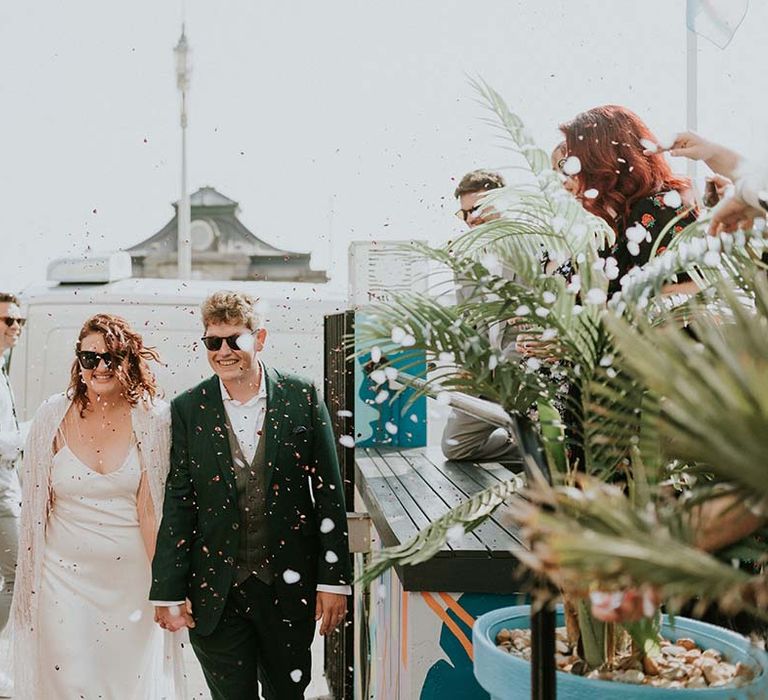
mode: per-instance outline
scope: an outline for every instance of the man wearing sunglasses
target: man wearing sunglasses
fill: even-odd
[[[447,459],[469,461],[510,461],[519,459],[519,452],[505,430],[458,411],[451,410],[442,435],[442,450]],[[491,204],[485,204],[483,200],[488,193],[506,186],[502,175],[492,171],[480,169],[469,172],[462,178],[455,190],[454,195],[458,200],[460,207],[456,214],[471,229],[499,218],[499,214]],[[457,282],[456,293],[458,303],[467,299],[472,290]],[[498,328],[491,328],[492,342],[498,344],[506,341]]]
[[[25,320],[21,315],[17,299],[13,294],[0,293],[0,578],[0,630],[4,627],[8,619],[12,595],[17,554],[18,529],[21,495],[17,467],[24,441],[23,431],[17,422],[13,395],[8,376],[8,364],[10,352],[19,339]],[[3,688],[3,679],[0,677],[0,693]]]
[[[165,629],[189,628],[190,641],[199,659],[214,700],[243,700],[259,697],[256,684],[260,681],[268,699],[283,700],[301,699],[311,678],[311,644],[318,619],[321,634],[328,634],[344,621],[352,577],[342,485],[329,415],[313,384],[299,377],[264,365],[258,358],[266,339],[251,297],[237,292],[218,292],[203,302],[203,349],[215,375],[175,399],[171,404],[172,426],[171,468],[153,566],[153,582],[150,598],[156,606],[156,621]]]
[[[490,205],[483,205],[483,198],[488,192],[505,186],[505,181],[501,175],[492,171],[479,169],[465,174],[454,191],[454,197],[459,201],[459,208],[456,212],[456,216],[464,221],[470,229],[495,219],[499,216]]]

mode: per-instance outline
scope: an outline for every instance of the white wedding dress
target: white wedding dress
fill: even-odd
[[[150,689],[154,665],[163,659],[162,633],[153,621],[153,609],[147,598],[151,580],[150,564],[139,527],[137,496],[141,474],[138,450],[134,442],[121,468],[106,474],[97,473],[85,464],[66,445],[54,455],[51,476],[53,505],[46,528],[39,607],[39,626],[40,690],[43,698],[98,700],[127,700],[152,698]]]

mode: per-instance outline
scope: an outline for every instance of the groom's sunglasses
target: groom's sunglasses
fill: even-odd
[[[83,369],[90,370],[96,369],[100,361],[103,361],[105,365],[110,370],[117,361],[120,359],[108,352],[103,353],[99,353],[91,351],[78,351],[76,354],[79,364]]]
[[[243,349],[238,343],[239,339],[255,334],[255,330],[250,333],[235,334],[227,337],[211,336],[203,336],[201,339],[207,350],[212,351],[216,351],[220,350],[225,340],[230,349],[234,351],[243,351]]]

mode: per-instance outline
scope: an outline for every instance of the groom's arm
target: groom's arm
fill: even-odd
[[[330,417],[323,401],[319,397],[313,384],[310,390],[313,426],[312,465],[312,485],[321,549],[317,567],[318,591],[349,592],[348,588],[334,588],[350,586],[352,580],[347,531],[347,521],[343,487]]]
[[[197,510],[194,490],[189,471],[188,458],[188,428],[180,413],[176,399],[171,404],[172,437],[169,475],[166,484],[162,519],[158,533],[156,549],[152,565],[152,585],[149,597],[151,601],[184,601],[187,597],[190,563],[190,549],[197,521]]]

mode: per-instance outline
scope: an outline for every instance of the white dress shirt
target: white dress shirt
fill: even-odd
[[[253,461],[261,437],[267,409],[267,395],[264,364],[259,363],[260,371],[260,381],[258,391],[252,398],[245,402],[241,402],[231,397],[223,381],[219,380],[223,404],[228,418],[242,451],[249,464]],[[351,585],[332,585],[318,584],[317,591],[345,595],[352,595]],[[156,605],[181,605],[181,601],[169,602],[163,602],[151,601]]]
[[[5,356],[0,353],[0,516],[12,515],[18,517],[20,512],[21,492],[16,466],[24,444],[24,435],[17,422],[15,414],[13,396],[5,366]]]

